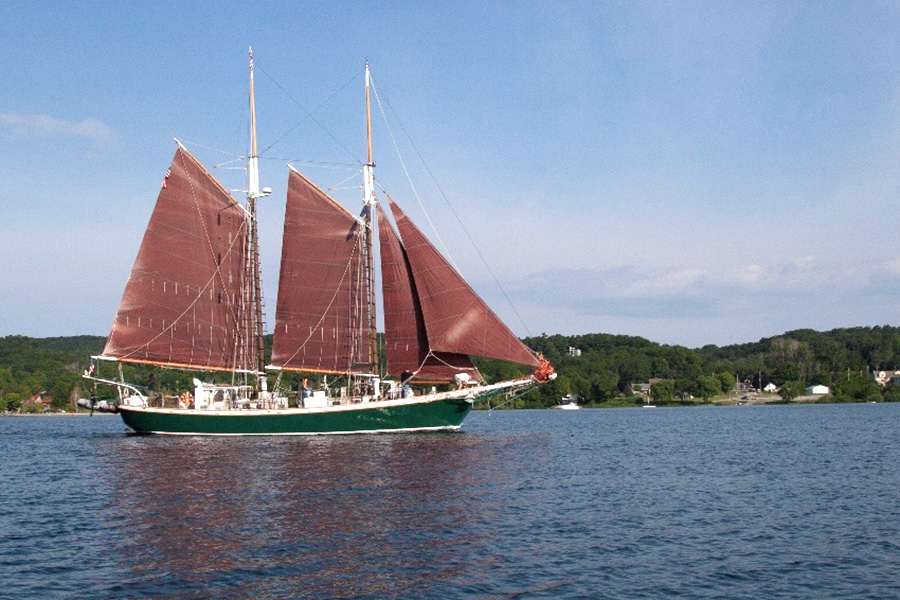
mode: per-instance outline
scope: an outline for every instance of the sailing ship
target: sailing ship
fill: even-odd
[[[93,356],[84,378],[116,388],[117,400],[100,404],[95,398],[79,401],[84,406],[118,412],[129,427],[139,433],[202,435],[294,435],[458,429],[476,401],[517,393],[556,377],[551,364],[525,346],[493,312],[390,197],[385,197],[397,229],[376,197],[372,149],[369,68],[365,68],[367,161],[362,167],[363,208],[359,216],[345,208],[290,164],[278,294],[270,364],[266,365],[257,229],[257,201],[272,191],[259,185],[252,48],[250,52],[250,145],[246,202],[238,202],[179,141],[162,185],[102,355]],[[125,381],[123,363],[202,372],[225,372],[226,384],[193,380],[193,388],[168,405],[150,390]],[[484,381],[470,357],[488,357],[536,368],[532,375],[490,384]],[[382,362],[376,330],[375,237],[378,232],[385,331]],[[282,381],[287,372],[321,377],[317,390],[304,384],[295,399]]]

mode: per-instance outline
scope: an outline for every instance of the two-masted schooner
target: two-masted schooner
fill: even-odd
[[[257,201],[271,192],[259,184],[252,51],[250,55],[250,146],[246,203],[239,203],[180,142],[163,182],[102,355],[94,356],[84,378],[116,388],[117,398],[113,402],[79,401],[81,405],[118,412],[129,427],[140,433],[203,435],[294,435],[458,429],[476,401],[518,391],[556,376],[548,362],[524,345],[479,297],[390,197],[386,197],[397,229],[376,199],[372,153],[368,63],[365,72],[368,161],[362,167],[363,209],[357,217],[290,165],[278,295],[270,365],[265,365],[257,225]],[[169,403],[124,379],[122,365],[130,363],[201,372],[227,372],[231,380],[225,384],[193,380],[193,388]],[[486,384],[469,356],[490,357],[536,368],[531,376]],[[382,372],[376,328],[376,298],[373,248],[379,231],[386,370]],[[283,373],[317,374],[323,381],[317,390],[304,385],[295,398],[282,386]]]

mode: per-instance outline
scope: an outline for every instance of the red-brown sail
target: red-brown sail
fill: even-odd
[[[411,270],[401,243],[382,208],[379,204],[377,208],[380,245],[387,374],[400,377],[405,372],[414,372],[416,380],[440,382],[451,381],[456,373],[465,372],[474,380],[481,380],[480,375],[467,355],[442,352],[429,353],[429,345],[421,309],[416,293]]]
[[[423,315],[428,342],[432,351],[437,351],[488,357],[537,367],[540,363],[532,351],[525,346],[491,310],[434,247],[390,197],[390,205],[402,239]]]
[[[179,146],[164,180],[105,347],[104,354],[121,360],[209,370],[255,369],[254,321],[247,270],[248,234],[248,217],[239,205],[187,150]]]
[[[289,178],[272,359],[272,364],[288,370],[343,373],[375,367],[363,364],[368,360],[368,338],[369,314],[363,244],[363,225],[357,218],[292,168]]]

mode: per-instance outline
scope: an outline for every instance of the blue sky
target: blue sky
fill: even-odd
[[[0,335],[107,334],[177,136],[231,188],[242,188],[244,173],[226,167],[247,148],[246,46],[254,45],[263,183],[275,191],[260,209],[268,319],[274,314],[288,160],[355,209],[360,199],[353,173],[363,156],[362,65],[368,57],[391,131],[373,106],[377,178],[434,239],[390,141],[392,131],[426,208],[461,272],[518,334],[610,332],[693,346],[750,341],[792,329],[900,323],[900,244],[896,232],[900,176],[900,4],[885,2],[722,2],[310,3],[250,2],[60,3],[6,1],[0,5],[0,61],[5,93],[0,98],[0,286]],[[516,308],[512,309],[465,233],[470,233]]]

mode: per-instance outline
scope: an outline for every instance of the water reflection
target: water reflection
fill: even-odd
[[[124,536],[116,549],[121,568],[132,574],[125,588],[138,593],[151,590],[166,597],[200,597],[209,594],[209,584],[218,588],[218,597],[383,597],[435,586],[436,582],[458,579],[481,552],[487,529],[476,524],[475,500],[481,511],[492,508],[478,492],[499,484],[491,476],[491,440],[462,433],[301,438],[131,438],[125,441],[114,471],[118,495],[121,499]]]
[[[6,449],[0,475],[0,567],[3,598],[398,598],[450,600],[456,598],[900,598],[900,567],[887,559],[899,550],[897,484],[900,478],[899,404],[743,408],[582,411],[514,411],[471,415],[466,434],[454,435],[300,439],[203,439],[123,436],[120,419],[0,419],[0,449]]]

